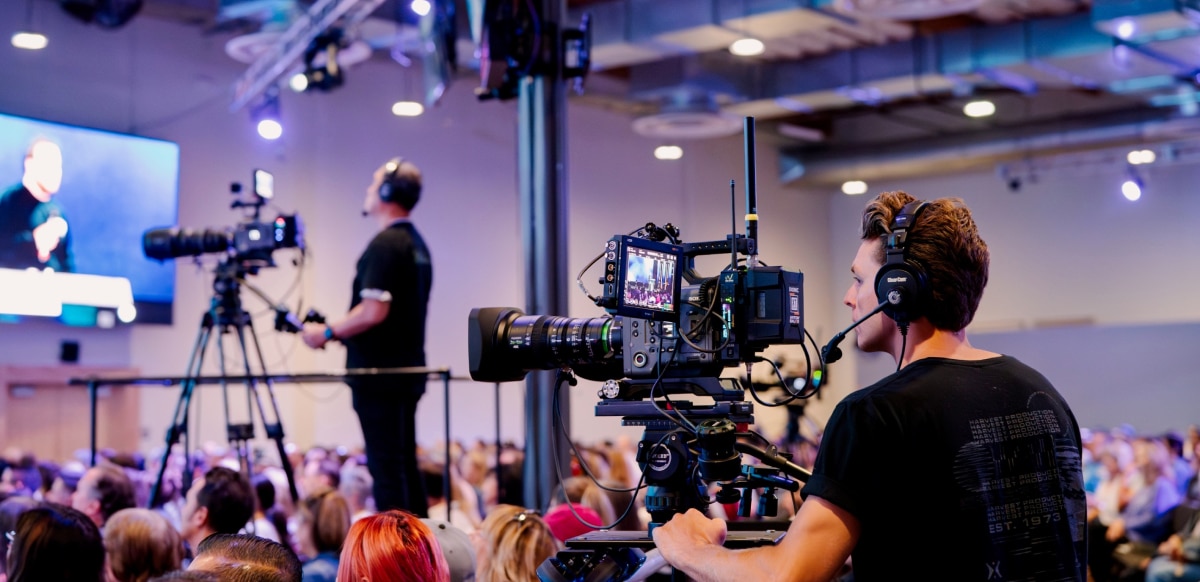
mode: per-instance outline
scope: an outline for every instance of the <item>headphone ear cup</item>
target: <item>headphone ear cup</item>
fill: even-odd
[[[911,322],[923,314],[926,287],[924,274],[919,268],[909,262],[884,265],[877,274],[875,285],[877,300],[885,305],[883,312],[899,323]]]
[[[385,202],[390,202],[393,188],[390,180],[386,180],[380,185],[378,193],[381,200]]]

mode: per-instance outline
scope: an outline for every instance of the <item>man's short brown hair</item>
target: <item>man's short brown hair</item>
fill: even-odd
[[[988,279],[989,253],[986,243],[981,239],[971,213],[960,198],[943,198],[930,201],[909,229],[905,254],[906,259],[917,264],[925,273],[930,291],[923,308],[924,315],[935,328],[950,331],[960,331],[972,321]],[[883,192],[867,205],[862,216],[862,237],[864,241],[877,239],[883,242],[876,257],[882,264],[885,260],[886,237],[890,232],[893,219],[904,206],[917,199],[902,191]]]

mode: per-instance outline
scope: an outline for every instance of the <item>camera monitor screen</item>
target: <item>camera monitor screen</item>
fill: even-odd
[[[681,280],[680,264],[682,259],[682,249],[678,246],[629,237],[623,239],[620,261],[621,273],[618,294],[617,314],[648,319],[671,319],[678,311]]]
[[[18,321],[28,317],[54,317],[67,324],[106,327],[122,323],[170,323],[174,291],[174,263],[158,263],[142,256],[141,234],[152,226],[177,223],[179,148],[175,143],[0,114],[0,290],[0,322]]]

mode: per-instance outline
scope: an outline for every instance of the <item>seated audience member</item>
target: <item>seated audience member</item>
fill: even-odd
[[[474,538],[477,564],[476,580],[480,582],[534,582],[538,580],[536,572],[539,565],[558,551],[559,545],[547,524],[536,512],[510,505],[499,505],[490,512]]]
[[[215,534],[236,534],[247,524],[253,515],[254,507],[254,494],[247,479],[239,473],[224,467],[214,467],[194,482],[188,492],[182,514],[182,524],[181,533],[188,544],[195,550],[205,538]]]
[[[1169,537],[1172,511],[1179,504],[1180,496],[1175,486],[1169,457],[1166,447],[1160,440],[1136,439],[1133,444],[1134,470],[1141,485],[1132,492],[1117,518],[1108,527],[1102,540],[1089,540],[1089,564],[1093,578],[1098,582],[1113,580],[1116,573],[1153,554],[1155,548]],[[1112,554],[1117,547],[1128,542],[1130,551],[1118,556]],[[1097,554],[1091,553],[1095,547]]]
[[[475,555],[474,545],[469,534],[446,521],[426,518],[421,520],[431,529],[437,539],[449,569],[449,582],[469,582],[475,580],[476,569],[477,565]]]
[[[103,529],[108,518],[120,510],[136,506],[134,487],[132,482],[122,468],[106,463],[102,463],[87,470],[79,481],[76,490],[72,495],[72,506],[89,517],[99,528]]]
[[[103,534],[103,541],[108,560],[109,582],[146,582],[149,578],[180,569],[184,554],[184,548],[181,536],[162,515],[146,509],[128,508],[117,512],[108,519]]]
[[[308,497],[300,504],[297,516],[297,526],[296,539],[301,552],[308,560],[303,567],[303,582],[335,582],[337,574],[339,557],[346,537],[351,525],[351,514],[346,501],[335,490],[327,490]]]
[[[68,506],[72,505],[72,496],[77,489],[79,483],[85,471],[82,464],[73,461],[64,465],[50,485],[50,489],[44,496],[45,501]]]
[[[1171,537],[1158,548],[1158,554],[1147,566],[1144,578],[1145,582],[1200,582],[1200,512],[1192,508],[1187,508],[1188,517]]]
[[[24,455],[17,462],[6,467],[0,474],[0,494],[11,496],[34,497],[35,493],[41,488],[41,474],[37,469],[35,457],[29,455]]]
[[[458,528],[468,532],[474,531],[479,526],[479,521],[473,518],[471,514],[463,510],[461,502],[462,496],[461,491],[456,484],[450,488],[452,500],[448,504],[445,498],[445,477],[440,466],[432,465],[426,465],[421,468],[422,477],[424,481],[428,507],[427,514],[434,518],[448,521]]]
[[[564,542],[577,536],[589,533],[610,524],[612,522],[605,522],[602,516],[591,508],[581,504],[575,503],[568,504],[560,503],[552,507],[546,514],[543,519],[557,541]]]
[[[256,504],[252,520],[244,532],[273,541],[281,542],[285,541],[280,533],[287,533],[286,520],[275,507],[276,491],[274,484],[267,476],[261,474],[254,477],[251,481],[255,494]]]
[[[105,556],[99,529],[89,517],[70,507],[48,504],[42,504],[23,513],[18,520],[9,549],[7,569],[9,582],[97,582],[103,579]]]
[[[385,512],[363,518],[353,524],[346,539],[340,559],[337,579],[343,581],[395,582],[449,582],[449,568],[437,539],[429,527],[414,515],[400,510],[390,510]]]
[[[356,521],[374,513],[372,500],[373,480],[367,467],[362,464],[348,462],[343,468],[341,472],[339,491],[349,505],[352,515],[352,521]]]
[[[308,495],[329,489],[337,489],[340,484],[340,467],[336,459],[314,455],[314,457],[307,460],[304,466],[301,481],[301,495]]]
[[[197,548],[196,556],[187,570],[214,573],[221,582],[301,582],[301,564],[294,552],[281,544],[260,537],[242,534],[215,534],[204,539]]]
[[[38,506],[39,502],[30,497],[12,497],[0,502],[0,533],[7,533],[15,530],[17,522],[21,514],[28,510]],[[0,534],[0,582],[5,582],[7,569],[7,559],[9,544],[8,537]]]

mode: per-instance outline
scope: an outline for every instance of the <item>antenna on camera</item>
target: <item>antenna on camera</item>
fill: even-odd
[[[746,206],[745,223],[749,254],[747,261],[747,267],[752,269],[758,266],[757,249],[758,222],[756,192],[755,167],[755,118],[747,115],[744,119],[744,150]]]

